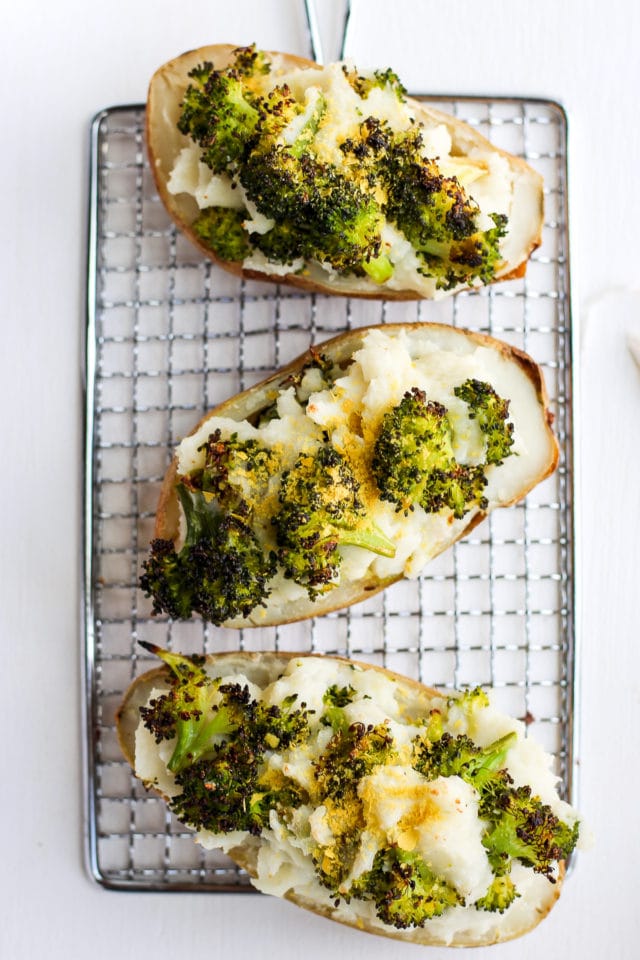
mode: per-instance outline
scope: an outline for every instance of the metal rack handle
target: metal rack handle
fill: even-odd
[[[315,0],[304,0],[304,5],[311,55],[312,59],[323,66],[326,62],[318,20]],[[342,32],[338,56],[339,60],[344,60],[351,14],[351,0],[346,0],[342,28]]]

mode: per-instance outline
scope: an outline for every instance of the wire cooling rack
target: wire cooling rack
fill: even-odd
[[[143,144],[144,107],[124,105],[101,112],[92,127],[86,390],[85,633],[87,844],[90,873],[110,888],[157,890],[248,890],[247,878],[221,855],[202,851],[165,808],[136,781],[119,751],[114,728],[115,711],[129,682],[150,664],[137,642],[141,639],[186,652],[274,649],[338,654],[378,663],[446,689],[479,684],[493,686],[499,706],[526,720],[532,732],[554,755],[564,797],[574,800],[574,630],[571,329],[567,237],[566,120],[555,103],[517,99],[425,98],[471,123],[498,145],[524,157],[544,175],[546,211],[542,245],[531,261],[526,277],[435,303],[371,302],[304,294],[286,287],[236,279],[207,262],[172,226],[155,192]],[[136,582],[152,535],[156,497],[174,446],[210,406],[261,379],[308,347],[345,329],[369,323],[435,321],[490,333],[530,352],[544,369],[562,453],[559,469],[516,507],[496,511],[468,537],[432,563],[418,580],[400,583],[354,608],[312,621],[280,627],[236,631],[154,617]]]

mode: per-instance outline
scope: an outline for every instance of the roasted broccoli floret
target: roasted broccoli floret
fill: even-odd
[[[390,558],[396,553],[393,543],[368,520],[366,511],[359,497],[359,485],[347,460],[329,445],[322,445],[312,452],[301,453],[292,467],[283,474],[279,495],[280,507],[273,520],[276,529],[277,557],[283,568],[285,576],[306,587],[312,600],[331,587],[341,565],[340,545],[355,545]]]
[[[567,859],[575,848],[579,835],[579,823],[570,826],[559,819],[548,806],[532,793],[530,786],[515,787],[511,778],[505,771],[499,771],[481,786],[479,814],[490,823],[482,839],[494,874],[503,876],[509,873],[512,860],[517,860],[554,882],[554,870],[558,862]]]
[[[335,684],[327,688],[323,697],[323,704],[330,707],[343,708],[352,702],[356,692],[354,687],[350,685],[339,687]]]
[[[176,773],[187,764],[194,762],[210,749],[213,737],[227,734],[236,729],[240,718],[238,711],[220,703],[219,683],[208,676],[202,667],[202,658],[191,658],[162,649],[140,640],[141,646],[160,657],[171,670],[171,686],[168,692],[150,701],[148,706],[140,708],[140,713],[145,725],[159,743],[163,740],[176,738],[176,744],[167,765],[169,770]]]
[[[491,281],[500,262],[499,242],[506,230],[506,216],[491,214],[494,226],[485,231],[478,228],[479,208],[468,196],[458,179],[442,175],[435,159],[424,158],[422,135],[417,128],[400,133],[393,133],[387,129],[378,165],[378,174],[386,189],[385,214],[406,236],[422,260],[422,271],[426,276],[435,277],[437,288],[450,289],[460,284],[469,284],[476,280],[486,283]]]
[[[360,835],[365,826],[362,802],[358,794],[358,785],[362,777],[369,775],[376,767],[391,762],[397,755],[393,745],[393,738],[384,724],[374,726],[361,723],[348,724],[343,709],[334,701],[339,701],[345,705],[351,695],[348,687],[326,693],[323,720],[331,723],[334,733],[322,754],[314,763],[314,786],[311,792],[316,806],[323,806],[333,839],[326,845],[318,845],[314,857],[318,880],[335,895],[342,891],[360,846]]]
[[[236,48],[233,52],[233,57],[230,69],[240,76],[246,79],[270,73],[271,66],[263,51],[257,49],[255,44]]]
[[[513,882],[509,875],[495,877],[484,896],[478,899],[475,903],[476,909],[484,910],[490,912],[496,912],[503,913],[520,895],[517,891]]]
[[[208,756],[182,769],[176,776],[176,782],[183,791],[171,799],[171,808],[177,816],[195,828],[225,833],[245,829],[256,836],[269,824],[270,810],[289,811],[307,800],[307,794],[296,782],[282,775],[275,776],[263,766],[264,751],[269,747],[263,740],[247,731],[252,721],[253,710],[247,710],[243,727],[227,740],[215,745]]]
[[[202,148],[201,160],[216,173],[228,172],[229,165],[240,161],[247,145],[254,134],[260,115],[253,102],[253,97],[240,75],[231,68],[224,71],[214,70],[212,63],[205,63],[193,70],[189,75],[193,82],[187,88],[181,106],[181,114],[177,124],[179,131],[188,136]]]
[[[381,267],[377,262],[380,255],[382,216],[380,208],[373,195],[363,192],[358,183],[348,178],[336,167],[321,161],[311,152],[301,152],[300,157],[288,146],[278,143],[264,150],[256,151],[246,159],[240,177],[247,196],[263,215],[275,221],[275,228],[253,238],[254,243],[266,254],[289,264],[298,258],[327,262],[340,273],[376,271]]]
[[[429,779],[434,779],[440,776],[458,776],[479,790],[494,772],[503,768],[506,754],[517,738],[515,732],[506,735],[484,748],[480,748],[466,735],[453,736],[445,731],[439,739],[431,741],[423,737],[414,745],[415,755],[413,766],[423,775]]]
[[[334,733],[322,755],[314,764],[314,774],[322,799],[330,798],[342,802],[355,798],[358,784],[362,777],[369,775],[377,766],[387,764],[395,755],[392,736],[384,724],[375,725],[366,725],[359,722],[348,725],[339,720],[334,726]],[[335,711],[340,709],[334,706]]]
[[[252,248],[249,240],[249,236],[243,225],[248,216],[247,211],[224,207],[214,206],[203,209],[193,223],[192,228],[203,243],[217,254],[221,260],[241,262],[250,255]]]
[[[348,896],[375,903],[377,916],[386,924],[401,929],[421,927],[431,919],[441,915],[449,908],[464,904],[464,900],[452,885],[432,871],[426,862],[417,854],[394,846],[377,851],[371,870],[359,877],[351,887]]]
[[[469,417],[476,420],[484,436],[486,444],[485,461],[491,464],[500,464],[512,453],[514,424],[508,420],[510,401],[500,397],[490,384],[476,379],[469,379],[454,389],[455,396],[463,400],[469,407]]]
[[[475,711],[486,708],[490,705],[490,701],[486,691],[480,686],[466,689],[455,696],[449,698],[447,702],[448,708],[454,707],[462,712],[468,721],[472,719]]]
[[[158,740],[177,738],[168,768],[174,773],[181,792],[170,800],[171,808],[177,815],[196,828],[222,832],[244,829],[257,834],[267,825],[270,809],[292,809],[308,798],[302,789],[282,774],[269,770],[263,762],[268,750],[283,749],[305,742],[309,735],[308,716],[305,703],[297,707],[295,695],[284,700],[281,706],[269,705],[252,699],[246,686],[234,683],[221,684],[219,680],[209,677],[202,666],[203,658],[191,658],[171,653],[144,642],[144,647],[159,656],[171,668],[171,686],[168,692],[153,700],[140,710],[143,723]]]
[[[222,515],[215,500],[179,481],[177,491],[186,521],[186,534],[183,546],[177,551],[173,540],[153,539],[150,554],[144,565],[139,587],[153,600],[153,613],[166,613],[174,619],[188,619],[195,611],[205,620],[218,624],[239,616],[247,616],[257,605],[263,605],[270,593],[269,582],[276,572],[275,561],[269,552],[265,552],[246,520],[240,513]]]
[[[344,733],[348,730],[350,723],[344,711],[344,707],[352,702],[355,692],[354,688],[349,685],[341,688],[334,685],[327,689],[323,697],[323,711],[320,721],[324,726],[331,726],[335,733],[341,732]]]
[[[234,512],[243,516],[254,514],[262,503],[271,478],[279,468],[279,458],[275,452],[264,447],[254,438],[242,439],[235,433],[224,439],[220,429],[215,429],[197,450],[204,453],[204,466],[183,479],[183,483],[192,488],[213,495],[220,506],[227,512]]]
[[[367,99],[372,89],[390,87],[394,92],[398,100],[402,102],[406,97],[407,91],[397,74],[390,68],[383,70],[376,70],[369,76],[360,75],[355,69],[350,69],[345,65],[343,69],[343,73],[351,86],[361,99]]]
[[[324,96],[320,93],[315,100],[311,101],[288,129],[289,149],[298,160],[309,149],[319,129],[326,112],[327,106]]]
[[[453,433],[446,409],[442,404],[427,400],[425,392],[415,387],[406,393],[398,405],[385,414],[374,447],[371,468],[379,489],[381,498],[396,504],[396,510],[406,514],[419,505],[428,513],[437,512],[445,507],[450,508],[456,518],[462,518],[473,504],[483,509],[488,505],[483,492],[487,482],[481,465],[461,465],[456,460],[453,448]]]

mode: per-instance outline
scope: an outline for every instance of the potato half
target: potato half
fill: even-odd
[[[368,551],[352,548],[339,579],[329,591],[312,600],[304,589],[281,579],[264,606],[257,606],[248,616],[228,621],[225,625],[234,627],[267,626],[318,616],[360,602],[405,576],[415,577],[425,564],[475,528],[493,508],[515,504],[556,468],[559,453],[541,369],[527,354],[503,342],[482,334],[436,324],[390,324],[347,332],[313,348],[340,368],[343,378],[362,378],[375,366],[368,392],[385,391],[380,403],[390,408],[415,386],[424,386],[430,399],[442,400],[444,391],[472,376],[492,384],[500,396],[510,400],[509,418],[513,422],[516,454],[507,458],[501,465],[488,467],[487,508],[474,504],[461,519],[455,519],[450,511],[427,515],[420,508],[404,517],[393,506],[374,499],[375,524],[398,543],[397,557],[387,561]],[[179,445],[162,484],[156,515],[155,537],[180,543],[182,530],[181,513],[175,482],[197,455],[196,450],[217,426],[228,436],[242,420],[254,425],[262,412],[271,407],[282,392],[290,388],[291,381],[314,357],[309,351],[256,386],[214,407]],[[341,379],[338,391],[343,397],[343,418],[350,421],[348,429],[334,419],[313,426],[327,431],[338,450],[345,445],[361,451],[362,469],[366,470],[377,413],[361,411],[345,389],[349,380]],[[308,420],[298,418],[289,430],[292,449]],[[415,371],[424,363],[425,374],[419,376]],[[407,536],[417,541],[409,547]]]
[[[210,62],[219,70],[229,66],[236,47],[220,43],[184,53],[160,67],[150,81],[147,104],[146,133],[150,164],[160,197],[175,223],[203,254],[238,276],[286,283],[311,291],[361,297],[405,300],[440,297],[460,289],[436,290],[434,282],[426,283],[412,267],[411,282],[404,277],[404,268],[388,281],[377,283],[367,277],[340,276],[312,261],[289,272],[285,267],[256,263],[252,257],[245,262],[221,261],[193,230],[193,223],[201,210],[194,194],[185,191],[177,192],[170,185],[171,175],[181,151],[192,142],[176,128],[183,98],[190,81],[189,72],[204,62]],[[479,206],[487,215],[496,212],[509,216],[507,234],[501,242],[501,261],[495,271],[494,280],[503,280],[524,276],[529,255],[540,245],[543,216],[542,177],[521,158],[498,149],[471,126],[422,102],[408,97],[406,102],[416,120],[428,131],[441,131],[434,141],[434,151],[439,149],[443,132],[450,147],[450,176],[457,178],[473,199],[476,190]],[[273,77],[290,76],[292,71],[316,71],[322,68],[310,61],[286,53],[268,52]],[[479,169],[486,180],[465,185],[465,175],[472,181]],[[472,175],[462,162],[467,158],[471,160]]]
[[[397,929],[381,921],[374,909],[359,902],[352,910],[349,901],[336,902],[325,886],[318,882],[309,853],[292,852],[274,827],[255,836],[245,832],[226,837],[203,830],[195,838],[207,848],[222,847],[250,876],[257,887],[264,892],[279,895],[315,913],[368,932],[425,945],[482,946],[515,938],[532,929],[545,917],[559,897],[565,870],[562,862],[557,866],[555,883],[523,866],[512,866],[513,878],[522,893],[504,913],[488,912],[469,906],[453,909],[421,926]],[[397,725],[417,725],[434,709],[447,712],[450,696],[380,667],[334,657],[272,652],[238,652],[209,655],[203,665],[209,676],[224,678],[224,683],[248,683],[253,697],[265,695],[268,703],[276,702],[281,693],[298,692],[298,699],[317,709],[310,736],[323,737],[321,692],[331,684],[340,688],[347,683],[355,693],[355,703],[350,709],[365,711],[363,717],[373,716],[372,711],[395,731]],[[168,689],[168,670],[164,667],[144,673],[129,687],[117,715],[117,730],[123,754],[145,786],[168,799],[180,792],[166,768],[167,757],[140,723],[140,708]],[[513,757],[522,748],[527,762],[526,780],[565,823],[577,820],[577,814],[557,797],[555,778],[550,771],[551,758],[524,736],[524,726],[489,706],[479,711],[487,717],[468,721],[485,741],[510,733],[517,734]],[[461,883],[472,882],[465,876],[484,855],[478,835],[468,834],[461,820],[458,829],[465,841],[450,837],[444,863],[457,861]],[[404,795],[392,795],[393,802],[413,808],[412,822],[419,832],[423,817],[428,817],[429,803],[420,805],[417,795],[422,788],[413,784]],[[455,776],[456,805],[460,804],[466,785]],[[447,837],[447,814],[440,814],[439,838]],[[312,745],[305,756],[316,756]],[[387,801],[381,795],[376,801],[384,805]],[[433,862],[438,861],[438,850],[433,852]],[[458,718],[455,727],[465,730]],[[298,768],[299,759],[288,759]],[[510,752],[504,762],[509,770]],[[446,784],[438,787],[446,796]],[[416,810],[422,811],[415,822]]]

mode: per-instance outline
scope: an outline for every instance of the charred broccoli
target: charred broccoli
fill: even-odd
[[[222,514],[215,500],[179,481],[177,491],[186,521],[186,534],[183,546],[178,551],[172,540],[157,538],[152,541],[149,558],[144,562],[139,584],[146,596],[153,598],[153,613],[166,613],[174,619],[188,619],[194,611],[205,620],[218,624],[239,616],[247,616],[257,605],[262,605],[270,593],[269,582],[277,570],[273,557],[263,549],[241,512]]]
[[[273,520],[276,530],[278,562],[282,565],[285,576],[306,587],[312,599],[329,588],[339,569],[342,558],[337,548],[341,545],[355,545],[390,558],[396,552],[393,543],[368,521],[366,511],[359,497],[359,485],[347,460],[330,445],[322,445],[312,453],[301,453],[292,467],[283,474],[279,495],[280,507]]]
[[[579,834],[579,823],[570,826],[559,819],[548,806],[532,793],[530,786],[514,787],[512,778],[504,771],[500,771],[493,777],[486,780],[480,792],[480,815],[490,823],[482,839],[493,871],[496,876],[503,876],[509,873],[512,860],[517,860],[554,882],[554,870],[558,862],[567,859],[576,847]]]
[[[241,173],[242,183],[248,197],[263,215],[275,221],[275,226],[267,232],[252,237],[254,244],[268,256],[288,264],[298,258],[327,262],[340,273],[356,273],[370,269],[376,272],[381,243],[382,212],[373,195],[364,194],[358,183],[350,179],[336,167],[320,160],[310,152],[298,152],[288,146],[276,143],[267,149],[255,152],[246,160]]]
[[[367,99],[372,89],[389,87],[393,90],[398,100],[403,101],[406,97],[407,91],[397,74],[390,68],[383,70],[376,70],[369,76],[360,75],[355,69],[349,69],[345,64],[342,71],[349,83],[361,99]]]
[[[507,216],[491,213],[492,226],[487,229],[479,228],[480,210],[456,178],[442,175],[436,159],[425,157],[422,134],[417,126],[400,132],[392,130],[388,123],[374,117],[367,117],[361,125],[359,136],[346,138],[340,147],[347,158],[357,162],[366,181],[383,193],[382,211],[387,221],[396,226],[410,242],[420,261],[420,271],[424,276],[434,278],[438,289],[449,290],[461,284],[487,283],[492,280],[501,261],[499,242],[506,232]]]
[[[213,495],[222,509],[246,515],[254,513],[262,501],[272,476],[278,470],[279,462],[277,454],[263,446],[255,439],[240,440],[235,432],[224,439],[220,429],[215,429],[197,450],[204,453],[204,466],[188,475],[183,481],[191,487]]]
[[[469,406],[469,417],[476,420],[484,436],[486,445],[485,462],[492,464],[500,464],[512,453],[514,425],[508,419],[510,402],[498,395],[490,384],[476,379],[469,379],[454,389],[455,396],[463,400]]]
[[[505,875],[503,876],[495,876],[486,893],[474,903],[476,908],[490,912],[497,912],[502,913],[520,896],[510,876]]]
[[[295,709],[296,696],[288,697],[279,707],[252,700],[248,687],[211,678],[202,667],[202,658],[190,658],[163,650],[150,644],[142,643],[144,647],[159,656],[171,669],[170,690],[140,709],[143,723],[158,741],[176,738],[176,744],[168,765],[182,791],[169,801],[173,812],[195,828],[223,832],[242,829],[257,834],[267,825],[270,809],[291,809],[307,799],[304,791],[285,776],[267,770],[264,761],[266,751],[285,748],[305,742],[309,735],[308,715],[304,703]]]
[[[175,747],[167,765],[172,772],[179,772],[183,767],[196,761],[210,748],[213,737],[230,733],[237,728],[240,717],[237,711],[220,702],[219,684],[210,678],[202,668],[202,658],[191,658],[162,649],[140,640],[141,646],[158,656],[171,669],[171,684],[169,692],[151,700],[148,706],[140,708],[140,713],[146,727],[154,736],[157,741],[176,739]]]
[[[431,919],[441,915],[449,908],[464,904],[464,900],[446,880],[434,873],[425,860],[415,853],[396,847],[388,847],[378,851],[375,856],[372,869],[357,879],[350,889],[349,895],[365,901],[370,900],[375,903],[377,916],[386,924],[398,928],[421,927]]]
[[[424,158],[422,134],[414,129],[399,134],[389,134],[379,166],[380,176],[387,190],[385,210],[387,218],[398,227],[411,243],[422,261],[421,273],[436,279],[438,288],[447,289],[479,279],[484,283],[490,282],[500,261],[499,241],[505,233],[506,217],[492,213],[493,226],[486,231],[478,228],[479,208],[468,196],[457,179],[443,176],[435,160]]]
[[[362,723],[334,725],[334,733],[325,750],[315,765],[314,774],[323,798],[329,798],[339,801],[355,797],[359,781],[376,767],[388,763],[395,754],[393,747],[393,739],[388,729],[382,724],[375,726],[369,726]]]
[[[337,895],[343,891],[343,886],[360,847],[360,835],[365,826],[364,808],[357,789],[361,778],[368,775],[377,767],[392,761],[397,754],[389,731],[384,724],[367,726],[362,723],[349,724],[337,702],[346,703],[350,697],[349,687],[325,693],[325,711],[322,717],[330,722],[334,732],[321,756],[314,763],[314,786],[312,793],[316,805],[324,808],[333,835],[330,844],[318,845],[314,858],[319,882]]]
[[[477,420],[485,445],[484,462],[476,464],[462,464],[457,461],[454,449],[455,436],[447,410],[441,403],[427,400],[425,392],[416,387],[406,393],[398,405],[385,414],[375,443],[371,467],[382,498],[396,504],[396,509],[406,514],[419,504],[429,514],[446,507],[452,511],[455,518],[461,519],[473,505],[485,510],[488,504],[484,492],[487,465],[498,465],[513,452],[513,423],[508,421],[509,401],[500,397],[490,384],[470,378],[454,390],[454,395],[468,404],[470,420]]]
[[[428,513],[437,512],[445,507],[451,509],[455,517],[461,519],[473,504],[485,509],[487,502],[483,492],[487,480],[481,465],[461,465],[456,461],[453,448],[453,433],[446,409],[442,404],[427,400],[424,391],[415,388],[407,392],[399,404],[385,414],[374,448],[371,469],[379,488],[381,499],[395,503],[397,511],[409,512],[418,504]]]
[[[258,123],[260,115],[253,103],[253,99],[239,71],[230,68],[225,71],[214,70],[212,63],[204,63],[190,72],[191,83],[185,93],[177,126],[180,132],[192,138],[202,149],[201,160],[216,173],[226,172],[231,164],[239,160]]]
[[[455,737],[448,733],[443,733],[441,737],[433,741],[423,739],[416,746],[416,757],[412,766],[429,779],[434,779],[440,776],[459,776],[479,790],[495,771],[501,769],[504,765],[506,754],[518,737],[515,733],[508,734],[484,748],[479,748],[467,735],[459,735]]]
[[[246,210],[215,206],[203,209],[192,225],[193,230],[203,243],[217,254],[219,258],[226,261],[243,261],[251,253],[251,247],[247,233],[243,225],[248,215]]]

